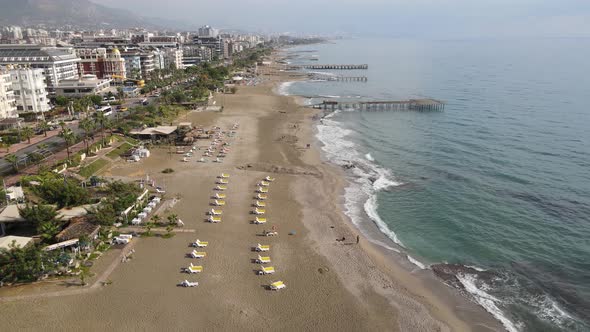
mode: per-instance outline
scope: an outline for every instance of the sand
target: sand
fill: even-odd
[[[174,330],[240,330],[449,331],[501,331],[502,327],[480,308],[445,287],[428,273],[405,268],[394,255],[372,244],[362,236],[358,246],[355,238],[359,233],[342,213],[341,201],[345,181],[339,170],[323,162],[313,135],[313,110],[300,107],[292,97],[277,96],[271,92],[287,75],[277,72],[264,83],[254,87],[240,87],[236,95],[217,96],[217,103],[226,106],[222,113],[193,112],[185,118],[206,128],[215,125],[227,130],[236,122],[240,124],[237,136],[231,140],[231,151],[223,163],[180,162],[181,157],[168,148],[154,149],[151,157],[139,163],[119,163],[103,175],[135,180],[148,174],[167,190],[166,197],[178,197],[180,201],[167,213],[176,213],[185,223],[184,231],[169,239],[154,237],[133,239],[135,252],[132,261],[119,264],[108,276],[109,286],[91,286],[120,252],[116,250],[99,259],[93,271],[97,274],[87,287],[73,286],[75,282],[0,290],[0,313],[4,318],[0,330],[39,330],[50,331],[91,330],[142,330],[151,331]],[[231,174],[221,224],[212,224],[205,221],[217,175],[223,172]],[[267,212],[268,225],[254,225],[252,212],[256,185],[266,174],[276,178],[270,185]],[[258,255],[251,249],[258,243],[271,245],[270,255],[277,274],[270,276],[256,275],[259,265],[252,262]],[[208,256],[201,260],[187,258],[190,243],[197,239],[211,242],[205,250]],[[191,263],[203,265],[204,271],[197,275],[187,275],[180,270]],[[278,292],[268,290],[269,282],[283,280],[288,287]],[[175,287],[183,279],[200,282],[196,288]],[[262,237],[261,232],[274,226],[280,232],[277,237]],[[176,172],[162,175],[162,170],[169,167]],[[49,291],[56,292],[54,296],[35,296]],[[335,241],[344,235],[346,242]],[[25,295],[18,300],[9,296]],[[208,141],[195,144],[205,147]]]

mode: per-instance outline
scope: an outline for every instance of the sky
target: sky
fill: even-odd
[[[205,24],[228,29],[239,29],[254,32],[284,32],[314,34],[345,34],[435,38],[512,37],[530,36],[541,37],[590,37],[590,0],[209,0],[91,0],[110,7],[129,9],[143,16],[177,20],[196,27]]]

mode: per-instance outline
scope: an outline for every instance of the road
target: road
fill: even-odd
[[[63,150],[66,146],[64,140],[58,136],[53,136],[39,142],[32,144],[13,153],[15,155],[21,160],[20,167],[26,166],[26,156],[30,153],[40,151],[38,147],[40,144],[44,144],[48,147],[43,150],[49,153],[54,153]],[[11,173],[13,169],[12,163],[7,162],[4,158],[0,158],[0,174],[5,175]],[[65,123],[77,136],[83,136],[84,132],[78,125],[78,120]],[[120,106],[130,108],[138,105],[145,97],[139,97],[135,98],[129,98]],[[113,107],[113,111],[109,118],[116,120],[117,116],[126,115],[126,112],[119,112],[114,105]],[[146,97],[150,103],[150,104],[155,102],[155,97],[151,96]]]

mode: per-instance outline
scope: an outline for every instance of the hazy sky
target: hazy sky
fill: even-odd
[[[209,0],[91,0],[112,7],[119,7],[129,9],[143,16],[180,20],[197,26],[207,24],[225,28],[236,28],[252,31],[340,33],[373,34],[397,36],[441,38],[495,37],[518,36],[590,36],[590,0]]]

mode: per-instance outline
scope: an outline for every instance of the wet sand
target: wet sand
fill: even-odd
[[[371,244],[361,234],[360,245],[355,245],[357,232],[341,211],[341,199],[345,182],[339,170],[323,162],[313,138],[312,110],[299,107],[293,98],[275,95],[271,92],[281,80],[288,79],[283,73],[256,87],[240,87],[236,95],[217,96],[217,103],[226,106],[222,113],[190,113],[187,117],[193,124],[208,127],[216,125],[227,131],[236,122],[241,124],[236,137],[231,140],[230,152],[223,163],[198,163],[195,156],[189,163],[180,162],[181,155],[169,153],[174,149],[162,148],[153,150],[151,157],[139,163],[119,163],[103,175],[133,179],[137,179],[148,174],[167,190],[166,197],[178,196],[180,200],[169,213],[176,213],[193,233],[178,233],[170,239],[155,237],[134,239],[135,258],[118,266],[109,277],[112,284],[94,289],[82,294],[2,302],[0,314],[9,318],[0,323],[0,330],[43,330],[47,331],[92,330],[249,330],[442,331],[502,331],[501,327],[483,310],[459,296],[423,271],[415,273],[399,264],[395,256]],[[231,174],[221,224],[212,224],[205,221],[217,175],[223,172]],[[270,186],[267,204],[268,225],[253,225],[251,212],[256,183],[269,174],[276,179]],[[251,248],[258,243],[271,245],[270,255],[277,274],[269,276],[256,275],[259,265],[252,262],[258,256]],[[191,249],[188,245],[198,238],[211,244],[205,249],[207,257],[201,260],[186,258]],[[182,274],[181,269],[191,263],[204,266],[204,271],[196,275]],[[268,290],[269,282],[283,279],[288,288],[277,292]],[[196,288],[175,287],[183,279],[200,282]],[[274,237],[259,236],[263,230],[274,226],[280,233]],[[176,172],[162,175],[162,170],[169,167]],[[206,148],[209,142],[203,141],[195,144]],[[96,274],[105,263],[100,261]],[[346,241],[335,241],[344,236]]]

